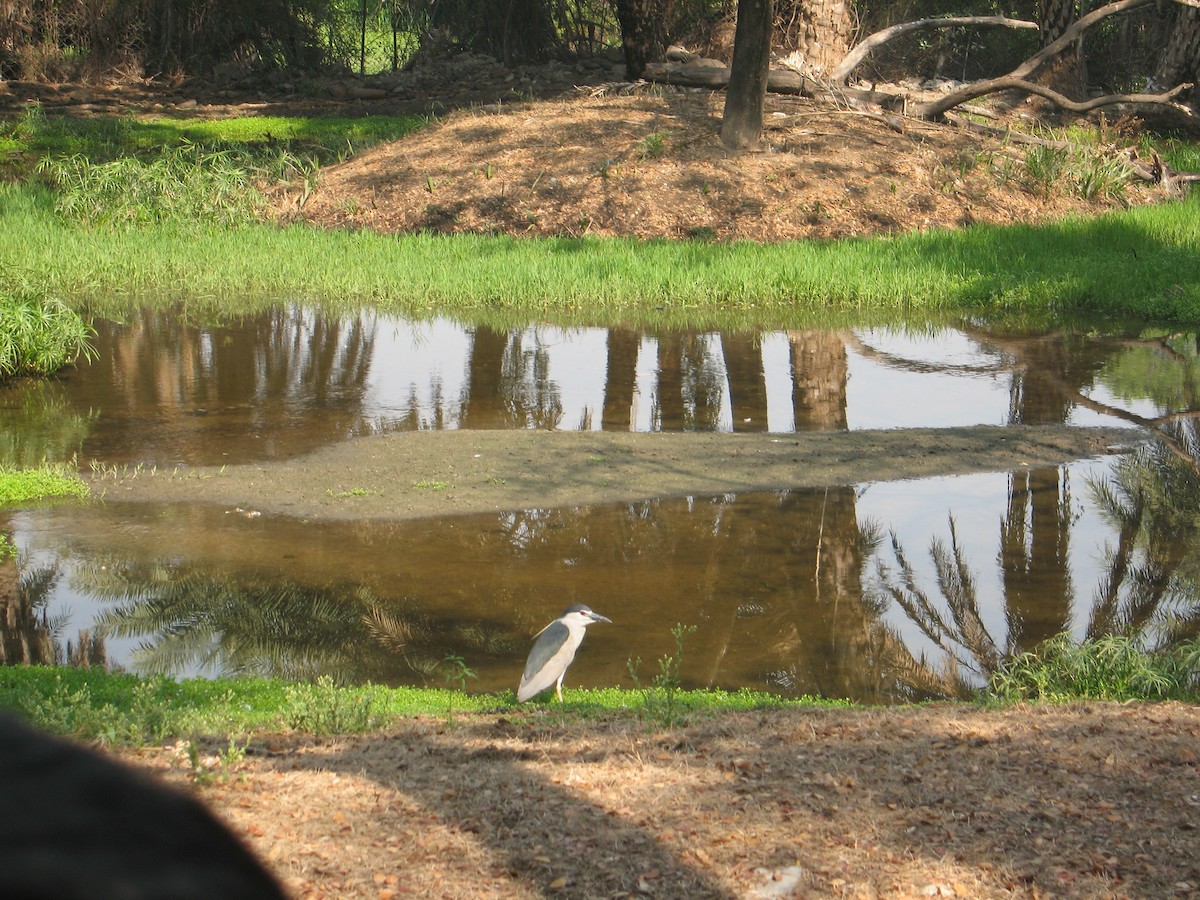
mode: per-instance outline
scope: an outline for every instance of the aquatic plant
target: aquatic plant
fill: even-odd
[[[89,488],[72,469],[63,465],[45,465],[30,469],[24,469],[0,465],[0,507],[16,505],[49,498],[83,498],[90,495]]]
[[[90,359],[95,354],[91,342],[94,332],[78,314],[57,300],[20,287],[6,287],[0,276],[0,380],[17,375],[46,375],[74,362],[82,356]]]

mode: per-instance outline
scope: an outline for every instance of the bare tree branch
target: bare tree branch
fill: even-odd
[[[916,30],[960,26],[974,26],[985,25],[1037,30],[1038,26],[1036,22],[1008,18],[1003,16],[962,16],[960,17],[932,17],[898,24],[881,30],[872,34],[855,46],[830,74],[830,79],[836,83],[844,83],[848,76],[862,61],[870,51],[900,35]]]
[[[1157,94],[1121,94],[1105,95],[1084,101],[1074,101],[1048,87],[1010,75],[976,82],[933,101],[909,104],[908,113],[920,118],[936,119],[946,111],[960,104],[985,95],[1005,90],[1018,90],[1040,96],[1071,112],[1084,113],[1101,107],[1119,104],[1151,104],[1172,106],[1185,114],[1190,114],[1186,107],[1174,102],[1177,97],[1194,86],[1189,83],[1179,85],[1166,92]]]

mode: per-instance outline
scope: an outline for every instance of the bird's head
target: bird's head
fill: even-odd
[[[588,606],[581,604],[576,604],[567,608],[559,619],[565,622],[574,622],[584,627],[597,622],[611,623],[610,619],[591,610]]]

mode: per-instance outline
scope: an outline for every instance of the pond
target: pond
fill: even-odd
[[[203,325],[162,310],[141,312],[120,323],[98,322],[97,359],[48,382],[10,384],[0,391],[0,463],[77,458],[82,466],[182,468],[290,459],[363,435],[455,429],[774,432],[1069,424],[1128,428],[1130,450],[1019,470],[753,493],[659,497],[608,505],[521,509],[419,520],[327,520],[255,514],[202,503],[53,505],[0,513],[0,528],[18,548],[2,630],[7,661],[83,658],[174,676],[255,673],[300,679],[328,673],[342,680],[441,685],[447,655],[459,655],[476,673],[471,690],[514,689],[532,636],[569,603],[586,603],[614,621],[593,627],[566,681],[569,686],[632,685],[657,673],[659,658],[676,650],[673,627],[684,625],[684,684],[886,702],[955,693],[980,681],[1001,659],[1065,629],[1078,636],[1133,630],[1163,642],[1196,629],[1195,565],[1197,336],[1100,327],[1009,328],[966,319],[954,325],[734,333],[530,326],[503,331],[438,319],[416,322],[369,312],[351,318],[283,308],[234,323]]]

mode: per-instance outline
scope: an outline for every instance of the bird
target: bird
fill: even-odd
[[[576,604],[569,607],[556,619],[539,632],[530,653],[518,688],[517,697],[519,702],[524,702],[554,685],[559,702],[562,702],[562,682],[567,669],[572,662],[588,626],[596,622],[612,622],[608,618],[592,611],[587,605]]]

